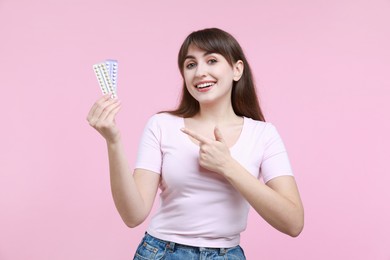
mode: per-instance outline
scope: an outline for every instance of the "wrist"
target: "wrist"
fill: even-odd
[[[238,163],[235,159],[232,158],[224,164],[224,166],[221,171],[223,176],[228,179],[232,179],[230,178],[237,172],[239,164]]]
[[[121,138],[119,134],[116,138],[110,139],[106,139],[107,146],[110,147],[115,147],[121,144]]]

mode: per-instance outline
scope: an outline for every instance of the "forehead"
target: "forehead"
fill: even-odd
[[[188,49],[186,54],[185,59],[194,58],[200,58],[209,55],[209,54],[220,55],[219,53],[211,51],[207,51],[198,47],[195,45],[191,44]]]
[[[192,44],[188,47],[187,54],[189,53],[198,52],[206,53],[205,52],[207,51],[203,49],[202,49],[197,46],[193,44]]]

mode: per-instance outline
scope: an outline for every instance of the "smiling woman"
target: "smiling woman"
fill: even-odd
[[[180,49],[178,57],[178,64],[182,77],[184,78],[185,69],[189,69],[196,65],[196,63],[185,64],[189,58],[195,59],[189,52],[189,48],[194,49],[203,50],[205,56],[212,54],[221,56],[230,66],[233,70],[235,62],[240,62],[242,67],[240,67],[242,75],[238,74],[239,80],[232,81],[232,93],[231,97],[233,110],[239,116],[247,116],[256,120],[265,121],[265,119],[259,105],[253,80],[251,69],[241,47],[234,37],[228,33],[216,28],[197,31],[191,34],[184,41]],[[185,117],[191,117],[198,113],[199,109],[199,104],[190,94],[186,87],[187,82],[183,82],[183,91],[180,105],[175,111],[171,111],[172,114]],[[207,62],[211,63],[219,61],[212,59]]]
[[[217,53],[209,53],[195,46],[191,45],[188,50],[188,54],[185,60],[183,72],[186,86],[186,88],[191,95],[198,103],[203,104],[207,102],[212,103],[215,99],[219,99],[219,105],[224,103],[226,107],[229,107],[232,89],[232,82],[240,79],[243,69],[243,64],[241,60],[238,61],[234,64],[230,65],[222,55]]]
[[[161,112],[151,117],[146,126],[140,143],[134,175],[129,174],[120,133],[115,123],[115,117],[120,108],[119,102],[107,95],[97,101],[91,109],[88,118],[89,123],[100,132],[107,141],[112,192],[115,204],[124,222],[131,228],[142,223],[150,213],[158,188],[161,189],[161,206],[153,217],[145,235],[138,247],[134,259],[246,259],[240,244],[240,233],[245,230],[250,206],[254,208],[262,218],[279,231],[294,237],[299,235],[303,227],[303,208],[287,154],[283,142],[274,126],[265,121],[259,105],[249,65],[238,42],[229,34],[219,29],[212,28],[194,32],[186,38],[179,52],[178,63],[183,80],[183,86],[181,102],[176,110]]]

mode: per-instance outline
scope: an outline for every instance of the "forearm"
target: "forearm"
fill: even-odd
[[[128,227],[134,227],[141,223],[147,215],[144,202],[135,182],[133,175],[130,170],[123,146],[122,142],[120,140],[115,143],[107,143],[109,162],[111,190],[115,205],[121,217]]]
[[[261,216],[271,225],[278,230],[291,236],[295,237],[300,233],[303,227],[303,209],[301,203],[296,201],[295,202],[287,197],[261,182],[252,175],[237,162],[233,160],[228,167],[224,171],[224,175],[229,182],[233,185],[251,205],[256,211]]]

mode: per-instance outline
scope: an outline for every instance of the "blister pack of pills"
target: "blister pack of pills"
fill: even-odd
[[[117,88],[118,66],[118,61],[109,59],[102,62],[93,65],[93,68],[103,95],[110,93],[112,94],[112,98],[117,98]]]

